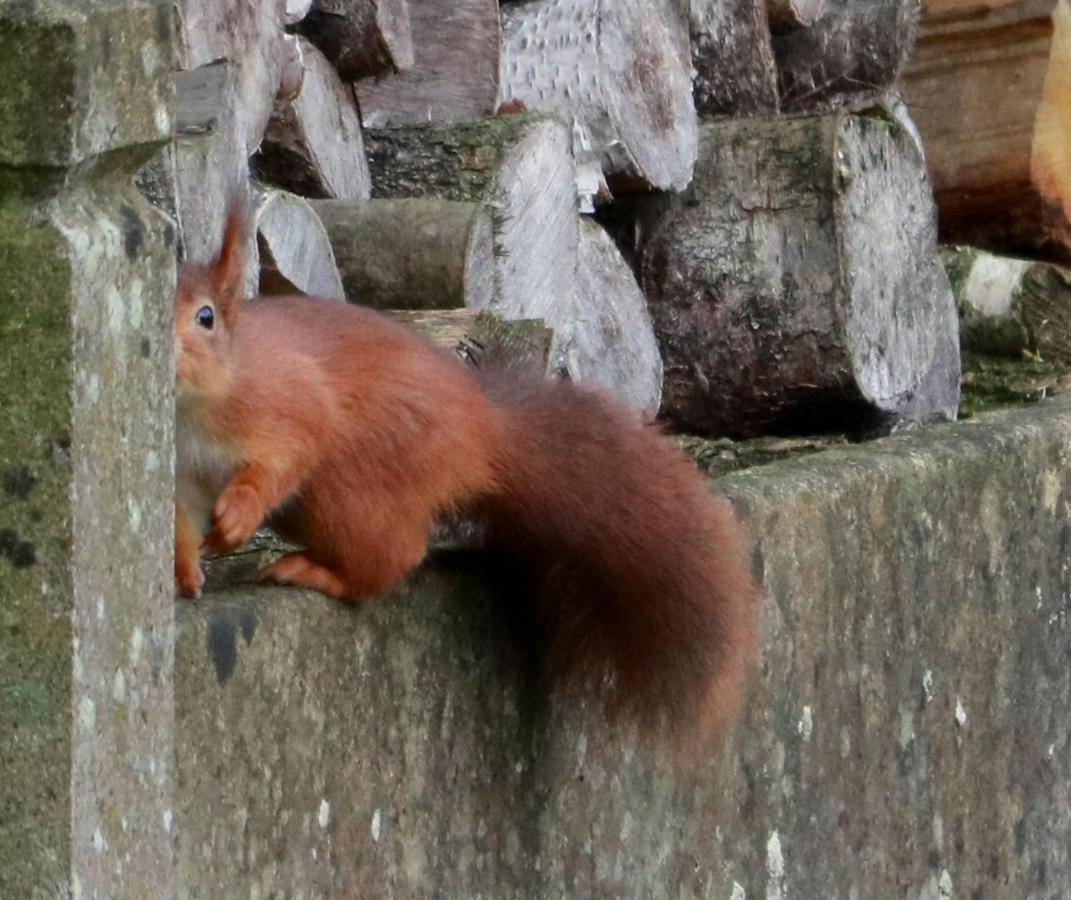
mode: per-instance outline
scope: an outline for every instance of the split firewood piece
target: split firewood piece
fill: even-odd
[[[359,201],[316,200],[311,204],[325,226],[341,272],[346,297],[352,302],[380,309],[404,309],[433,310],[463,307],[483,308],[493,305],[495,265],[491,216],[484,204],[424,198]]]
[[[281,79],[291,62],[292,48],[287,46],[285,0],[177,0],[180,17],[180,61],[182,70],[191,70],[224,60],[233,65],[239,101],[235,107],[236,126],[243,139],[247,157],[258,147],[271,114]]]
[[[777,64],[781,110],[787,112],[807,112],[842,106],[854,106],[870,97],[881,95],[895,84],[911,53],[917,32],[919,9],[919,0],[828,0],[823,14],[808,27],[775,35],[773,39],[774,56]]]
[[[942,254],[959,310],[961,345],[964,349],[989,354],[1020,357],[1028,353],[1061,365],[1071,365],[1071,269],[1044,262],[997,256],[975,248],[953,247],[943,249]]]
[[[370,181],[359,116],[351,88],[342,82],[326,58],[307,40],[298,38],[305,73],[299,93],[291,99],[277,103],[260,149],[251,161],[253,172],[259,180],[307,197],[347,199],[368,199],[370,192]]]
[[[231,201],[249,197],[249,171],[242,124],[235,111],[241,103],[240,84],[236,68],[231,63],[220,62],[174,74],[175,98],[173,125],[174,140],[175,214],[180,226],[184,258],[201,264],[213,258],[219,250],[224,224]],[[258,276],[255,259],[250,259],[246,282],[251,292],[255,292]]]
[[[499,20],[497,0],[420,0],[411,4],[409,11],[414,63],[404,71],[375,80],[363,80],[356,85],[364,125],[370,127],[458,121],[491,114],[495,110],[498,91],[501,26]]]
[[[646,300],[633,273],[609,236],[598,223],[586,218],[581,220],[576,295],[577,317],[566,353],[567,370],[574,379],[600,384],[652,420],[658,413],[662,390],[662,361]]]
[[[642,278],[666,367],[662,412],[674,424],[709,435],[745,437],[771,431],[818,431],[842,427],[870,433],[891,429],[899,423],[954,418],[958,404],[959,354],[956,308],[937,252],[933,200],[923,161],[910,132],[880,109],[865,114],[842,111],[814,117],[720,121],[702,126],[700,159],[692,189],[665,208],[640,252]]]
[[[946,0],[929,0],[924,13],[918,47],[904,77],[905,96],[925,142],[927,159],[936,194],[942,241],[985,247],[994,252],[1045,258],[1071,264],[1071,3],[1047,0],[966,6]]]
[[[634,188],[684,189],[689,182],[696,156],[697,122],[691,82],[691,58],[687,20],[677,0],[617,0],[613,4],[591,0],[534,0],[503,7],[502,100],[523,102],[528,109],[553,113],[569,124],[576,120],[589,137],[616,194]]]
[[[414,57],[408,0],[313,0],[311,9],[294,29],[315,44],[331,62],[344,81],[351,82],[366,78],[381,77],[411,68],[414,63]]]
[[[506,319],[542,318],[555,332],[555,353],[559,363],[574,314],[573,303],[578,241],[575,178],[568,131],[561,123],[537,115],[527,114],[450,125],[368,130],[365,135],[374,198],[428,197],[486,204],[491,214],[494,255],[494,283],[492,293],[479,301]]]
[[[749,115],[777,113],[778,107],[777,79],[764,0],[690,0],[690,28],[693,66],[695,71],[694,98],[697,111],[703,117],[741,117]]]
[[[553,374],[549,368],[550,350],[553,333],[541,320],[505,320],[487,310],[463,309],[444,310],[384,310],[385,314],[423,334],[435,343],[454,352],[465,362],[477,368],[491,366],[532,371],[542,376]]]
[[[309,203],[302,198],[280,190],[261,188],[255,191],[253,220],[259,259],[259,293],[264,294],[301,294],[332,299],[344,299],[343,286],[327,230]]]

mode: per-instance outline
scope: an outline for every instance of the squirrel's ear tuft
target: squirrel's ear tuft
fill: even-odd
[[[226,221],[220,253],[213,267],[213,278],[217,304],[227,326],[233,325],[246,292],[246,270],[249,221],[248,205],[245,197],[236,197],[231,203]]]

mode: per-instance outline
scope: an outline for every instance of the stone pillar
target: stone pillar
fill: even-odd
[[[169,137],[168,77],[172,56],[172,14],[167,0],[0,0],[0,897],[175,896],[172,814],[174,759],[172,538],[174,229],[133,190],[133,174]]]

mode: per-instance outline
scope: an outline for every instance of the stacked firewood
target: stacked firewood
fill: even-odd
[[[909,71],[907,105],[895,91],[919,31],[913,0],[525,0],[195,0],[179,0],[182,70],[175,73],[175,141],[141,173],[142,189],[177,219],[187,258],[207,259],[218,245],[225,208],[235,196],[248,196],[255,224],[249,290],[334,297],[383,309],[457,348],[470,362],[510,354],[545,371],[605,384],[641,411],[697,433],[734,436],[840,427],[870,431],[955,415],[960,387],[956,306],[937,249],[936,216],[921,129],[942,205],[942,226],[971,209],[990,159],[981,150],[964,162],[964,134],[928,111],[949,90],[926,41],[970,41],[953,26],[927,32]],[[1067,175],[1040,105],[1026,142],[1030,165],[997,153],[1007,186],[1051,213]],[[1032,238],[1049,247],[1063,239],[1052,218]],[[1049,47],[1057,45],[1058,13],[1051,13]],[[986,1],[1004,11],[1039,4]]]

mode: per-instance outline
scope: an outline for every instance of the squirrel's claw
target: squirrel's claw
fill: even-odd
[[[263,519],[264,513],[259,497],[253,489],[244,485],[232,485],[225,489],[214,507],[212,517],[213,525],[205,539],[205,546],[213,552],[219,553],[233,550],[245,543],[252,536]]]

